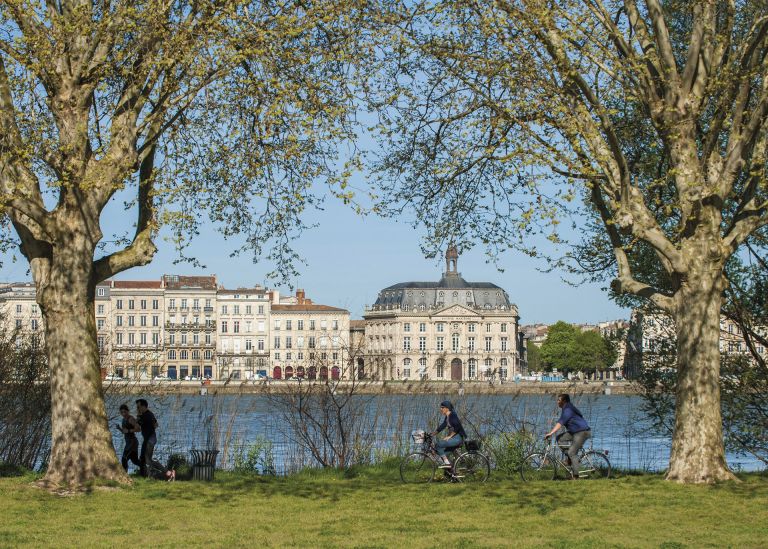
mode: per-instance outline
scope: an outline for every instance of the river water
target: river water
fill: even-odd
[[[232,467],[234,453],[258,440],[271,442],[278,472],[285,472],[313,463],[297,449],[295,437],[285,418],[283,401],[263,394],[242,395],[178,395],[146,397],[159,422],[157,456],[161,461],[172,452],[186,453],[193,448],[220,448],[219,467]],[[375,396],[354,396],[349,408],[360,409],[360,428],[376,439],[376,449],[399,453],[410,446],[410,432],[415,429],[434,429],[439,420],[438,403],[447,398],[453,401],[470,437],[479,432],[484,435],[501,432],[512,432],[524,428],[541,436],[553,424],[559,413],[552,395],[467,395],[462,397],[433,395],[379,395]],[[592,427],[593,447],[608,450],[611,462],[616,468],[659,472],[667,467],[671,441],[653,430],[649,419],[642,409],[642,398],[635,395],[583,395],[573,400]],[[750,456],[730,454],[726,458],[735,471],[756,471],[765,468],[761,462]],[[117,422],[117,407],[122,402],[134,403],[136,395],[111,395],[107,402],[113,425]],[[121,454],[123,444],[121,435],[114,429],[115,449]]]

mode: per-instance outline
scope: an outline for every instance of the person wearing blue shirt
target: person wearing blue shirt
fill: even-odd
[[[572,479],[575,480],[579,478],[579,462],[578,453],[585,443],[591,436],[591,429],[580,411],[570,402],[570,398],[568,394],[560,394],[557,398],[557,404],[561,411],[561,415],[556,424],[550,432],[544,436],[547,441],[551,436],[564,427],[567,431],[557,436],[557,441],[559,445],[565,446],[565,443],[570,443],[567,453],[572,471]]]
[[[435,446],[437,454],[442,458],[443,464],[439,466],[445,468],[450,468],[451,464],[449,459],[446,455],[446,449],[452,447],[460,446],[466,438],[466,434],[460,421],[450,401],[443,401],[440,405],[440,412],[446,417],[436,431],[431,434],[435,435],[446,429],[446,435],[441,439],[436,441]]]

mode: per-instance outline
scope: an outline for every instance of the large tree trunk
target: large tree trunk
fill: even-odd
[[[723,441],[719,378],[720,374],[720,353],[719,349],[721,301],[724,281],[718,269],[716,273],[699,271],[699,276],[692,276],[683,284],[676,297],[675,318],[678,352],[675,424],[667,479],[685,483],[707,483],[736,479],[727,467]]]
[[[49,488],[80,489],[98,479],[130,482],[117,458],[108,426],[101,379],[94,310],[95,281],[93,277],[92,250],[75,250],[77,246],[71,241],[62,248],[56,249],[45,267],[33,273],[37,288],[37,296],[45,322],[46,345],[50,371],[52,408],[51,413],[52,439],[51,455],[43,484]]]

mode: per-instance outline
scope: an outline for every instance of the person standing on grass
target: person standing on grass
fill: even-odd
[[[579,462],[578,453],[585,443],[591,436],[591,429],[580,411],[570,402],[570,398],[568,394],[560,394],[557,398],[557,404],[561,411],[561,415],[556,424],[550,432],[545,435],[545,440],[548,440],[551,436],[564,427],[566,432],[558,435],[556,439],[561,448],[565,447],[566,443],[570,443],[567,453],[569,459],[572,472],[572,478],[575,480],[579,478]]]
[[[138,451],[139,447],[136,435],[141,429],[136,419],[131,415],[127,404],[122,404],[119,408],[120,415],[123,417],[122,422],[116,426],[124,435],[125,443],[121,461],[123,467],[127,473],[129,461],[140,467],[141,467]]]
[[[144,399],[138,399],[136,402],[138,414],[137,419],[143,439],[140,456],[141,472],[142,476],[171,481],[175,481],[175,470],[170,470],[165,467],[159,462],[153,459],[154,449],[157,443],[156,432],[158,425],[156,418],[152,412],[148,409],[148,402]]]
[[[440,411],[445,418],[436,431],[431,434],[434,436],[446,429],[446,435],[435,443],[436,452],[441,458],[443,462],[439,467],[446,468],[452,467],[450,461],[446,454],[446,448],[455,447],[460,446],[466,438],[466,434],[451,402],[449,401],[443,401],[440,405]]]
[[[157,443],[156,432],[158,425],[155,415],[148,409],[148,402],[144,399],[136,399],[137,411],[137,418],[143,440],[141,448],[140,459],[141,475],[146,477],[149,476],[149,466],[152,462],[154,449]]]

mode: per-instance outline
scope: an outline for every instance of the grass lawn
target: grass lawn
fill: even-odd
[[[130,488],[98,488],[87,494],[70,497],[53,496],[31,485],[35,477],[0,478],[0,547],[190,547],[285,547],[598,547],[768,547],[768,475],[742,475],[743,483],[711,486],[683,486],[664,482],[660,476],[627,476],[606,481],[544,482],[525,484],[515,479],[492,479],[480,486],[437,483],[418,486],[401,484],[394,469],[379,467],[348,473],[308,472],[287,478],[264,478],[219,472],[213,483],[185,482],[168,483],[136,479]]]

